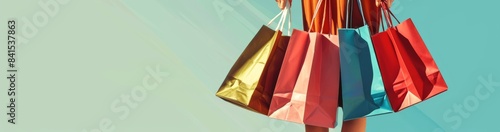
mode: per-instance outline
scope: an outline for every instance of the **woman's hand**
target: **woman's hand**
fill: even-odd
[[[279,8],[282,10],[285,8],[287,3],[290,4],[291,7],[292,0],[276,0],[277,3]]]
[[[376,6],[378,7],[382,5],[379,5],[383,3],[381,2],[383,1],[387,2],[388,8],[390,8],[394,0],[380,0],[376,0]]]

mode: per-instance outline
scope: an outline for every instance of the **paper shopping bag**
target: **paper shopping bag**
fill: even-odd
[[[262,114],[267,115],[275,85],[277,80],[288,43],[289,36],[282,36],[282,30],[288,10],[284,10],[274,18],[268,25],[278,16],[283,13],[282,17],[280,21],[281,29],[274,30],[264,25],[258,32],[248,45],[232,67],[216,94],[220,98],[243,108]]]
[[[396,26],[392,26],[392,21],[389,14],[393,15],[384,3],[384,8],[386,21],[389,27],[386,31],[373,35],[372,39],[379,64],[387,95],[393,110],[397,112],[403,109],[428,99],[447,90],[448,88],[442,75],[424,42],[411,19],[407,19]]]
[[[369,27],[367,25],[357,28],[343,28],[338,30],[340,44],[341,86],[343,107],[343,116],[344,120],[350,120],[362,117],[389,113],[393,112],[386,95],[384,85],[373,46]],[[353,0],[353,3],[348,2],[347,9],[352,9],[352,4],[357,1],[360,6],[362,3],[358,0]],[[352,16],[352,11],[347,11],[346,16]],[[353,20],[347,20],[345,27],[349,27],[348,23]],[[364,14],[360,10],[362,17]],[[366,22],[363,18],[363,22],[366,23]]]
[[[305,32],[307,31],[294,30],[291,36],[290,40],[276,85],[270,107],[269,116],[274,118],[299,123],[317,126],[333,128],[335,125],[338,103],[339,83],[339,60],[338,37],[333,35]]]

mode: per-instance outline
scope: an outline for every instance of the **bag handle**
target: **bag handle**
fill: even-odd
[[[281,17],[279,24],[278,22],[278,27],[281,26],[280,31],[283,31],[283,29],[287,16],[289,16],[288,23],[288,27],[287,31],[288,35],[290,35],[291,25],[291,12],[290,7],[291,9],[291,3],[287,2],[286,1],[284,10],[282,10],[284,14],[282,15],[282,19]],[[275,29],[278,30],[278,29],[279,28]]]
[[[399,21],[388,7],[387,1],[385,0],[381,0],[382,10],[384,14],[385,15],[383,15],[386,20],[386,23],[388,27],[389,28],[393,27],[393,26],[391,15],[398,23],[399,25],[400,23],[400,21]]]
[[[290,35],[291,23],[291,12],[290,7],[291,9],[291,4],[287,2],[286,1],[286,5],[284,9],[273,18],[268,23],[266,26],[269,26],[274,20],[280,16],[280,19],[277,26],[275,30],[283,31],[283,30],[287,16],[289,16],[288,23],[288,35]]]
[[[346,8],[347,6],[346,13],[346,21],[345,26],[346,28],[349,27],[349,24],[352,25],[352,18],[349,18],[353,16],[352,8],[354,8],[354,3],[349,0],[347,0],[347,4]],[[363,7],[361,1],[359,0],[355,1],[357,2],[359,6],[358,6],[360,11],[364,26],[365,25],[367,24],[367,23],[365,19],[364,14],[362,7]],[[351,4],[351,8],[349,8],[349,4]]]
[[[316,6],[311,22],[311,24],[310,24],[308,32],[311,32],[312,27],[314,23],[314,21],[317,15],[322,2],[323,2],[323,0],[319,0]],[[323,17],[322,21],[321,25],[322,24],[321,28],[320,33],[323,33],[324,24],[325,20],[325,17]],[[325,11],[323,12],[326,12],[327,4],[326,3],[323,10]]]
[[[289,16],[288,19],[289,17],[288,22],[288,27],[287,32],[289,37],[290,36],[292,21],[291,23],[292,18],[291,11],[291,3],[287,2],[286,3],[285,9],[286,7],[287,9],[287,15],[285,15],[284,20],[286,19],[286,16]],[[286,22],[281,23],[284,25],[285,23]]]

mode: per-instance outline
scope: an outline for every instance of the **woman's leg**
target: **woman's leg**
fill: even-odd
[[[344,121],[343,124],[342,128],[342,132],[365,132],[366,130],[366,117],[362,117],[364,118],[353,119],[355,120]]]
[[[352,120],[346,121],[343,122],[342,131],[343,132],[365,132],[366,130],[366,118],[364,117],[365,118],[360,118]],[[328,132],[329,130],[329,128],[314,126],[309,125],[305,125],[305,132]]]
[[[305,132],[328,132],[329,130],[329,128],[314,126],[309,125],[305,125]]]

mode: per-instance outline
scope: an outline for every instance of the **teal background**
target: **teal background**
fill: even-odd
[[[18,123],[12,126],[6,122],[6,107],[8,99],[5,95],[7,83],[6,79],[0,80],[0,115],[0,131],[13,132],[22,131],[63,132],[76,131],[74,132],[197,131],[297,132],[305,130],[302,125],[271,119],[237,107],[215,97],[215,93],[230,68],[257,30],[279,12],[274,0],[87,0],[59,0],[59,9],[54,16],[48,17],[49,21],[38,28],[38,33],[19,43],[19,68]],[[367,131],[372,132],[444,132],[499,131],[498,122],[500,107],[500,63],[499,59],[500,15],[499,0],[478,0],[474,1],[458,0],[395,0],[392,10],[400,20],[411,18],[414,22],[438,65],[449,87],[448,91],[429,100],[399,112],[369,118]],[[21,27],[28,24],[22,21],[23,17],[30,19],[36,14],[45,10],[38,2],[56,2],[57,0],[22,0],[16,1],[0,0],[0,25],[6,24],[7,20],[13,18],[18,20]],[[137,92],[136,86],[144,84],[144,78],[151,79],[154,75],[146,69],[155,69],[156,65],[169,75],[157,82],[158,89],[146,91],[145,99],[136,100],[139,105],[129,108],[130,113],[126,115],[112,108],[114,103],[124,94]],[[292,8],[292,27],[302,29],[300,1],[294,0]],[[0,26],[0,36],[6,36],[6,26]],[[460,114],[455,111],[455,107],[462,107],[466,111]],[[6,54],[6,46],[1,46],[0,54]],[[0,64],[6,64],[6,57],[0,57]],[[2,76],[5,72],[5,65],[0,65]],[[19,29],[19,35],[26,35],[26,31]],[[0,37],[0,43],[6,43],[5,37]]]

